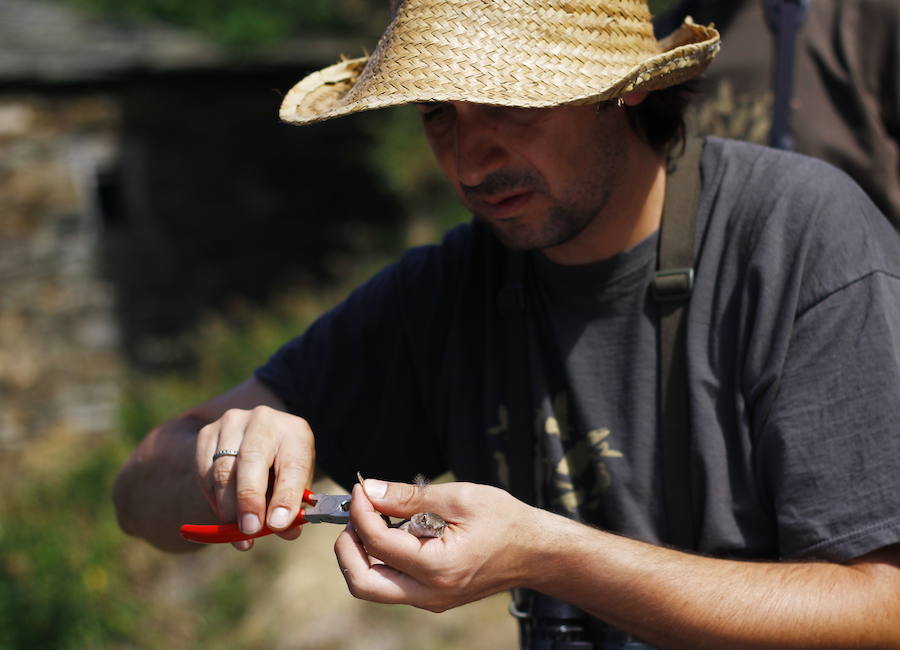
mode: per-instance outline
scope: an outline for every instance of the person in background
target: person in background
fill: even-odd
[[[795,40],[791,128],[795,151],[828,161],[851,175],[900,231],[900,4],[895,0],[809,0]],[[700,23],[714,23],[727,45],[699,84],[702,96],[694,124],[695,131],[763,143],[768,139],[771,114],[775,43],[772,21],[767,21],[767,5],[778,5],[770,0],[682,0],[656,18],[657,34],[669,33],[688,14]]]

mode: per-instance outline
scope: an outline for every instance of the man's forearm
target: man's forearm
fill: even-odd
[[[194,451],[197,432],[206,422],[190,417],[182,417],[166,423],[153,431],[142,441],[118,475],[113,492],[113,497],[120,525],[128,533],[142,537],[163,550],[176,552],[197,549],[198,545],[187,542],[180,537],[178,530],[181,523],[213,523],[216,518],[197,483]]]
[[[602,619],[651,643],[666,648],[843,648],[900,648],[900,567],[898,546],[882,551],[874,560],[845,565],[826,563],[753,563],[706,558],[657,547],[606,533],[548,515],[549,532],[543,534],[543,569],[530,586],[576,605]]]

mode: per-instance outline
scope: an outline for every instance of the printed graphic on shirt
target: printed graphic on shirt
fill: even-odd
[[[612,432],[607,428],[592,429],[581,435],[570,425],[568,403],[565,393],[560,393],[554,398],[549,414],[540,409],[536,410],[536,422],[540,427],[543,456],[545,497],[551,510],[574,517],[588,513],[597,513],[602,505],[602,498],[612,484],[612,478],[607,465],[608,460],[625,458],[623,454],[612,447]],[[502,485],[509,486],[509,467],[504,445],[494,445],[495,471]],[[508,409],[500,404],[497,415],[498,423],[487,430],[488,435],[506,437],[508,430]]]
[[[607,463],[609,459],[624,458],[623,454],[611,446],[611,431],[607,428],[592,429],[580,436],[571,419],[565,393],[559,393],[553,399],[552,414],[546,417],[544,423],[544,440],[551,480],[550,488],[552,509],[574,517],[588,513],[594,514],[600,512],[603,496],[611,486],[612,480]]]

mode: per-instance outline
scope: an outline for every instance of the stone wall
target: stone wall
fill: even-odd
[[[99,92],[15,93],[0,93],[0,452],[14,451],[38,435],[50,437],[107,432],[114,426],[122,365],[119,360],[111,288],[99,272],[97,255],[101,230],[94,189],[97,175],[115,155],[119,113],[115,98]]]
[[[351,118],[298,129],[277,121],[279,94],[302,74],[299,70],[140,75],[101,84],[34,84],[28,92],[0,86],[0,455],[37,440],[108,431],[116,426],[119,391],[126,369],[163,370],[188,367],[194,360],[190,333],[199,322],[233,303],[260,305],[303,282],[328,283],[336,260],[356,256],[381,241],[370,233],[383,233],[403,223],[406,214],[373,173],[367,158],[369,135],[361,120]]]

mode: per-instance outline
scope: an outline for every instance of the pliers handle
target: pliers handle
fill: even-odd
[[[350,495],[337,495],[315,494],[305,489],[302,501],[312,506],[301,510],[288,529],[308,523],[331,523],[346,524],[349,520],[349,508],[351,499]],[[185,524],[180,527],[180,533],[182,537],[190,541],[202,543],[221,543],[241,541],[265,536],[275,532],[265,526],[255,533],[250,535],[244,534],[236,523],[226,524],[203,525],[199,524]]]

